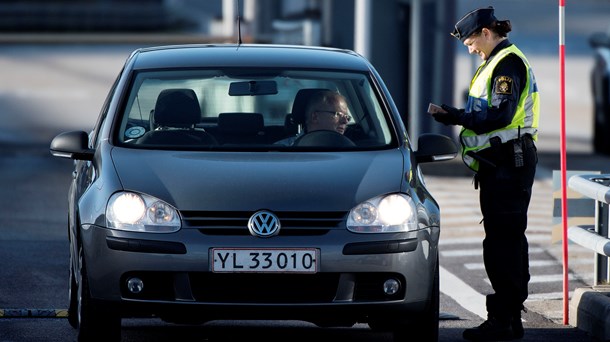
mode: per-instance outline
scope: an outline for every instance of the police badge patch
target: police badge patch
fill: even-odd
[[[500,76],[496,78],[495,87],[494,86],[496,95],[497,94],[508,95],[512,94],[512,87],[513,81],[510,77],[506,76]]]

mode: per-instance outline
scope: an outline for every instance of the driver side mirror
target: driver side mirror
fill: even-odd
[[[416,159],[419,163],[435,162],[440,161],[446,161],[454,159],[458,153],[458,148],[455,142],[450,138],[444,135],[428,133],[426,133],[419,136],[418,141],[418,149],[415,153]]]
[[[74,159],[79,160],[93,160],[94,150],[89,148],[89,138],[87,133],[83,131],[73,131],[69,132],[61,133],[52,140],[50,147],[50,151],[52,155],[57,157]]]

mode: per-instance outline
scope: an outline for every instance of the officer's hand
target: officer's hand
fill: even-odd
[[[446,112],[439,112],[432,114],[435,120],[446,125],[456,125],[460,124],[459,118],[464,111],[444,104],[440,107]]]

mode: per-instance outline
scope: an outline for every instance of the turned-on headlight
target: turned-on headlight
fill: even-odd
[[[132,192],[119,192],[112,195],[108,203],[106,210],[107,227],[120,230],[141,232],[158,233],[169,233],[178,231],[181,227],[181,221],[177,210],[165,202],[151,196]]]
[[[347,222],[347,229],[356,233],[386,233],[403,232],[416,230],[417,226],[417,219],[416,208],[414,203],[410,196],[401,193],[375,197],[358,205],[351,210]]]

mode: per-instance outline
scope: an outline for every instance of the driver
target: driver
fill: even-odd
[[[351,117],[348,113],[348,108],[346,98],[337,92],[328,90],[323,90],[313,94],[310,99],[305,111],[306,115],[304,132],[296,136],[281,140],[275,143],[289,146],[293,144],[296,139],[303,135],[314,131],[323,130],[327,130],[334,131],[340,134],[344,134]]]
[[[331,130],[339,133],[344,134],[351,117],[348,113],[348,109],[346,100],[342,95],[337,92],[329,91],[320,91],[312,96],[311,100],[307,107],[306,128],[306,132],[310,132],[318,130]]]

